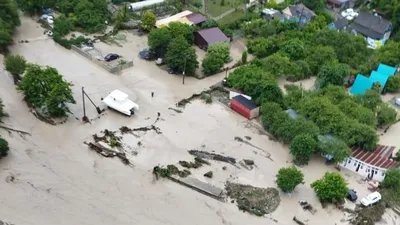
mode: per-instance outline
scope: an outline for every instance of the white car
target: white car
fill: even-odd
[[[367,207],[376,203],[380,201],[382,197],[381,198],[381,194],[378,192],[374,192],[361,199],[361,204],[366,207]]]
[[[133,115],[135,110],[137,111],[139,110],[139,106],[128,98],[128,95],[123,92],[119,90],[114,90],[107,96],[101,101],[107,106],[128,116],[129,116]]]

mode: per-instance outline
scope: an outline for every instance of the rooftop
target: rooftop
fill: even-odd
[[[360,94],[364,94],[368,89],[372,88],[373,84],[373,81],[361,74],[358,74],[356,78],[352,87],[351,88],[350,93],[354,95]]]
[[[398,162],[394,160],[389,159],[392,155],[393,151],[395,150],[395,146],[389,146],[379,145],[377,149],[371,152],[366,151],[360,148],[356,147],[352,149],[352,153],[351,157],[355,158],[366,163],[376,167],[387,169],[394,168],[396,168],[400,166],[400,162]]]
[[[250,100],[249,100],[241,95],[238,95],[232,98],[233,99],[237,101],[247,108],[251,110],[256,108],[258,107],[255,103]]]
[[[201,14],[199,13],[191,13],[193,14],[189,14],[189,15],[185,17],[194,24],[198,24],[203,22],[207,20],[208,19]]]
[[[356,18],[353,24],[351,24],[351,27],[359,33],[374,39],[382,39],[384,34],[388,30],[391,25],[389,21],[385,19],[380,16],[376,16],[367,12],[360,12],[358,16]]]
[[[159,28],[166,26],[171,22],[178,22],[185,23],[189,25],[190,25],[194,24],[188,19],[185,17],[187,16],[191,14],[192,14],[192,12],[188,10],[181,12],[166,18],[156,21],[156,26]]]
[[[197,32],[200,36],[204,38],[205,41],[209,44],[211,44],[221,42],[229,41],[229,38],[217,27],[211,27],[213,28],[209,28],[197,31]]]

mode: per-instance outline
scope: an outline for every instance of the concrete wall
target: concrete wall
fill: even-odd
[[[86,58],[90,60],[99,66],[111,73],[116,73],[122,70],[133,66],[133,61],[129,61],[123,64],[116,65],[112,66],[105,64],[104,61],[98,59],[92,56],[90,53],[86,52],[79,48],[75,46],[72,46],[72,50],[78,53]]]
[[[364,177],[367,177],[372,175],[373,173],[372,180],[382,182],[385,176],[386,169],[376,167],[366,163],[358,160],[352,157],[350,157],[343,162],[339,164],[342,167],[349,170],[357,173]],[[358,172],[357,170],[358,167]]]

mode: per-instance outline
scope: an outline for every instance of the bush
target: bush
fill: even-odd
[[[0,136],[0,159],[6,156],[7,156],[9,149],[8,142]]]
[[[311,186],[314,190],[316,192],[317,196],[321,202],[329,202],[334,203],[338,202],[342,200],[346,197],[348,191],[347,184],[347,183],[340,174],[336,172],[331,172],[333,173],[326,172],[328,173],[325,173],[324,177],[318,180],[314,181],[311,185]]]
[[[247,51],[244,51],[242,54],[241,60],[242,64],[246,64],[247,63],[247,59],[248,55]]]
[[[383,126],[390,125],[396,121],[396,119],[397,113],[395,109],[386,104],[382,104],[378,112],[377,116],[378,126],[382,127]]]
[[[389,169],[386,173],[384,180],[382,183],[383,187],[386,188],[400,189],[400,169],[398,168],[394,168],[396,169]]]
[[[68,34],[72,29],[73,31],[73,25],[69,19],[64,15],[62,15],[54,19],[54,25],[53,32],[56,32],[62,36],[64,36]]]
[[[400,76],[398,75],[394,75],[389,78],[385,87],[388,92],[393,93],[400,91]]]
[[[201,29],[211,28],[214,27],[218,27],[218,23],[214,20],[212,19],[208,19],[208,20],[204,22],[201,26]]]
[[[304,182],[304,176],[301,171],[297,169],[298,168],[291,166],[293,167],[281,168],[278,172],[277,177],[277,181],[276,181],[279,188],[284,192],[292,192],[295,188],[297,185],[305,183]]]
[[[218,73],[221,69],[223,67],[224,63],[223,59],[222,59],[215,53],[207,53],[202,63],[202,70],[205,75],[212,75]]]
[[[2,117],[6,116],[6,113],[4,111],[4,106],[1,98],[0,100],[0,123],[2,118]]]
[[[26,61],[24,57],[19,55],[10,55],[6,56],[4,61],[5,69],[9,72],[14,76],[18,76],[24,73],[26,65]]]
[[[53,33],[53,39],[54,41],[67,49],[71,49],[71,44],[68,40],[64,38],[58,33]]]
[[[292,142],[290,146],[290,152],[294,157],[294,162],[300,165],[303,165],[308,164],[309,160],[310,160],[314,150],[315,150],[317,146],[317,142],[314,138],[314,137],[308,134],[300,134],[295,137]]]

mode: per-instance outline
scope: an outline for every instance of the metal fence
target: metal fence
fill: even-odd
[[[115,65],[111,65],[107,64],[102,60],[100,60],[89,53],[75,46],[72,46],[71,49],[76,52],[95,63],[96,64],[109,72],[114,74],[119,72],[122,71],[122,70],[133,66],[133,61],[119,61],[119,63]]]

